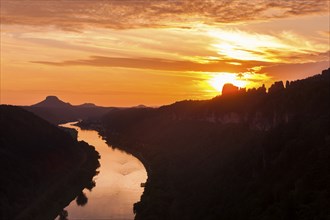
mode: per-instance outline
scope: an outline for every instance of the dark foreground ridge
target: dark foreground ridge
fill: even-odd
[[[248,91],[240,91],[205,101],[183,101],[156,109],[146,108],[136,108],[113,111],[107,114],[102,120],[102,129],[98,129],[110,144],[135,154],[142,158],[148,169],[148,180],[141,201],[134,206],[137,220],[157,219],[190,220],[194,219],[217,220],[259,219],[278,220],[330,219],[330,74],[329,69],[318,75],[302,80],[287,83],[277,82],[270,88],[268,94],[264,87]],[[88,121],[80,123],[82,127],[97,127]]]
[[[65,217],[65,211],[61,211],[76,197],[82,198],[82,190],[85,188],[92,189],[94,186],[93,178],[97,173],[99,155],[93,147],[84,142],[79,142],[69,134],[29,112],[19,107],[0,105],[0,174],[1,178],[0,187],[0,219],[21,220],[42,220],[53,219],[61,212]]]

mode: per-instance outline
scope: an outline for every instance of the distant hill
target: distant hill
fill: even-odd
[[[65,207],[85,188],[91,189],[94,184],[92,180],[99,165],[98,160],[99,156],[93,147],[84,142],[79,142],[67,133],[57,127],[29,112],[19,107],[0,105],[0,174],[1,178],[0,185],[0,219],[41,220],[54,219],[60,212]]]
[[[148,107],[142,104],[135,106],[131,107],[133,108],[148,108]]]
[[[30,106],[22,106],[27,110],[32,112],[46,120],[54,124],[58,124],[73,121],[92,119],[98,118],[111,111],[117,108],[112,107],[101,107],[96,105],[92,103],[87,103],[80,105],[75,106],[65,102],[61,100],[55,96],[47,96],[45,100]]]
[[[32,107],[36,107],[53,108],[68,108],[73,107],[70,103],[66,103],[60,100],[58,97],[54,96],[47,96],[46,99],[38,103],[31,106]]]
[[[256,89],[244,90],[202,101],[183,101],[155,109],[147,108],[134,108],[117,110],[108,113],[100,120],[99,131],[111,145],[131,152],[141,158],[149,172],[145,190],[140,202],[135,204],[136,220],[152,219],[163,220],[200,220],[235,219],[258,220],[270,219],[295,220],[330,219],[330,68],[310,78],[285,83],[276,81],[267,94],[265,87]],[[84,120],[80,125],[88,127],[89,122]]]
[[[92,108],[99,107],[92,103],[85,103],[81,105],[77,105],[76,107],[83,107],[88,108]]]

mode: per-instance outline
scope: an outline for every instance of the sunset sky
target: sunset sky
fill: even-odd
[[[208,99],[218,95],[224,83],[230,82],[240,87],[257,87],[265,84],[268,88],[273,81],[301,79],[316,74],[329,67],[329,39],[330,35],[329,0],[176,0],[24,0],[1,0],[1,103],[20,105],[29,105],[40,101],[48,95],[55,95],[65,101],[75,104],[90,102],[105,106],[130,106],[140,104],[156,106],[186,99]]]

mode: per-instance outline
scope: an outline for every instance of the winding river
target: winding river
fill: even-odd
[[[91,192],[85,189],[84,192],[89,200],[85,206],[78,206],[75,200],[72,201],[69,206],[65,208],[69,214],[68,219],[71,220],[83,219],[85,220],[89,219],[116,220],[129,220],[134,219],[133,208],[133,204],[139,201],[144,189],[139,186],[147,180],[147,173],[145,168],[141,162],[135,157],[123,151],[109,147],[96,131],[88,130],[81,130],[79,127],[72,125],[76,123],[67,123],[60,126],[76,129],[78,132],[78,140],[82,140],[95,147],[101,156],[100,163],[99,174],[94,178],[96,185]]]

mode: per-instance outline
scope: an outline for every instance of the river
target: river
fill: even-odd
[[[147,173],[145,168],[141,162],[134,156],[123,151],[109,147],[96,131],[90,130],[81,130],[79,127],[72,125],[76,123],[67,123],[60,126],[76,129],[78,132],[78,140],[82,140],[95,147],[101,156],[100,163],[99,174],[94,178],[96,185],[91,192],[87,190],[83,190],[89,200],[85,206],[78,206],[75,200],[72,201],[69,206],[65,208],[69,214],[68,219],[70,220],[85,219],[94,220],[98,219],[107,220],[129,220],[134,219],[133,208],[133,204],[139,201],[144,189],[140,185],[146,181],[147,177]]]

